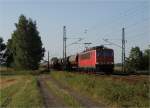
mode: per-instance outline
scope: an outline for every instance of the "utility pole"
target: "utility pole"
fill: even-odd
[[[66,69],[66,55],[67,57],[66,52],[66,39],[67,41],[66,34],[66,26],[64,26],[63,29],[63,59],[64,69]]]
[[[103,39],[104,41],[108,43],[116,46],[122,48],[122,72],[125,72],[125,28],[122,28],[122,46],[119,45],[110,41],[107,39]]]
[[[48,53],[48,72],[50,70],[49,61],[49,50]]]
[[[122,28],[122,72],[125,72],[125,28]]]

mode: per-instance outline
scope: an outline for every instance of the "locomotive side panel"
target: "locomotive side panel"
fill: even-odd
[[[79,68],[95,68],[96,64],[95,66],[96,62],[96,50],[91,50],[93,51],[84,52],[80,54],[79,53],[78,64]]]

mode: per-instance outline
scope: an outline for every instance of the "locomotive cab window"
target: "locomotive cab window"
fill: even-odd
[[[96,54],[97,52],[97,56],[103,56],[103,51],[101,50],[97,50]]]
[[[110,57],[108,56],[113,56],[113,51],[111,50],[98,50],[97,52],[97,56],[105,56]]]
[[[104,52],[104,56],[110,57],[108,56],[113,56],[113,51],[111,50],[105,50]]]

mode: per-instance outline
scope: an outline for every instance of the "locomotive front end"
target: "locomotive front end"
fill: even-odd
[[[108,72],[109,73],[110,71],[110,73],[113,72],[114,66],[114,51],[111,49],[106,49],[108,48],[104,49],[106,48],[102,49],[97,49],[96,52],[96,67],[97,71],[101,71]]]

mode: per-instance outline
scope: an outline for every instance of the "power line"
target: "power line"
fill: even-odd
[[[111,45],[114,45],[120,48],[123,48],[121,46],[113,42],[109,41],[109,39],[103,39],[103,40]]]
[[[123,19],[122,19],[125,18],[124,16],[127,16],[130,13],[130,15],[134,15],[135,13],[140,12],[138,11],[137,10],[135,11],[135,10],[132,12],[131,10],[132,10],[133,8],[129,9],[127,11],[123,12],[124,15],[120,16],[112,21],[111,21],[112,23],[107,24],[110,26],[111,25],[114,23],[116,24],[115,22],[117,21],[117,22]],[[105,25],[105,29],[106,27],[109,27]],[[130,10],[133,14],[130,13]],[[139,6],[138,9],[139,9]],[[137,6],[136,6],[137,7]],[[137,11],[137,12],[136,11]],[[134,12],[134,13],[133,12]],[[127,14],[128,13],[128,14]],[[123,18],[122,17],[123,17]],[[92,29],[91,30],[92,30]]]
[[[84,38],[73,38],[73,39],[78,39],[78,40],[67,45],[68,48],[70,46],[74,44],[78,44],[78,42],[82,41]],[[68,39],[68,38],[67,38]],[[70,39],[70,38],[69,39]],[[71,39],[72,39],[72,38]]]
[[[112,32],[106,33],[102,35],[108,35],[114,33],[118,33],[116,34],[121,33],[117,31],[121,31],[117,29],[117,30],[114,31],[113,29]],[[100,33],[95,34],[98,35]],[[130,16],[126,17],[129,18],[129,17]],[[132,14],[133,15],[136,13]],[[134,11],[133,10],[133,12],[134,12]],[[138,10],[138,12],[139,12],[139,11]],[[126,16],[127,16],[127,15],[126,14]],[[122,20],[122,19],[121,18],[121,20]],[[118,20],[117,19],[117,21],[118,21]],[[114,23],[114,22],[113,21],[113,23]],[[116,23],[115,22],[115,24],[116,24]],[[135,25],[136,25],[136,24],[135,23]],[[106,27],[106,26],[105,25],[105,27]]]
[[[149,19],[150,21],[150,18],[145,18],[147,19],[142,19],[145,21],[137,22],[127,26],[127,29],[132,28],[132,27],[144,22],[148,21]],[[118,29],[116,30],[115,31],[117,34],[121,33],[116,31],[120,31]],[[107,37],[110,33],[113,34],[110,32],[103,35],[106,36],[107,34]],[[129,32],[128,31],[128,33],[129,33]],[[113,31],[113,32],[114,32],[114,31]]]
[[[110,22],[108,25],[110,26],[111,25],[112,27],[112,24],[116,24],[116,22],[120,22],[118,23],[122,22],[124,18],[130,18],[129,17],[131,14],[133,16],[134,15],[138,13],[139,13],[139,9],[140,9],[140,10],[144,8],[145,7],[140,8],[138,7],[140,6],[136,6],[134,7],[126,10],[127,11],[121,12],[121,13],[119,17],[114,19],[111,24]],[[103,34],[105,35],[109,34],[113,32],[114,34],[114,29],[112,32],[107,33]],[[116,31],[115,29],[115,33],[119,34],[117,33],[120,33],[117,31],[121,31],[117,29]],[[95,28],[95,27],[95,26],[90,29],[88,30],[91,31]],[[107,28],[109,27],[105,25],[104,29],[105,28]],[[99,33],[96,33],[97,36]],[[139,8],[135,8],[137,7]],[[132,13],[133,13],[134,14],[132,14]],[[122,14],[124,15],[121,15]],[[126,17],[124,17],[124,16],[125,16]],[[123,18],[122,19],[122,17],[123,17]],[[87,31],[86,32],[87,34]]]
[[[128,30],[128,28],[132,28],[132,27],[144,22],[148,21],[149,19],[150,21],[150,18],[145,18],[147,19],[142,19],[140,23],[139,21],[130,25],[126,26],[125,26]],[[117,31],[121,31],[117,29],[117,30],[114,31],[114,30],[111,32],[109,32],[102,35],[108,35],[114,33],[118,33],[116,34],[120,33]]]

